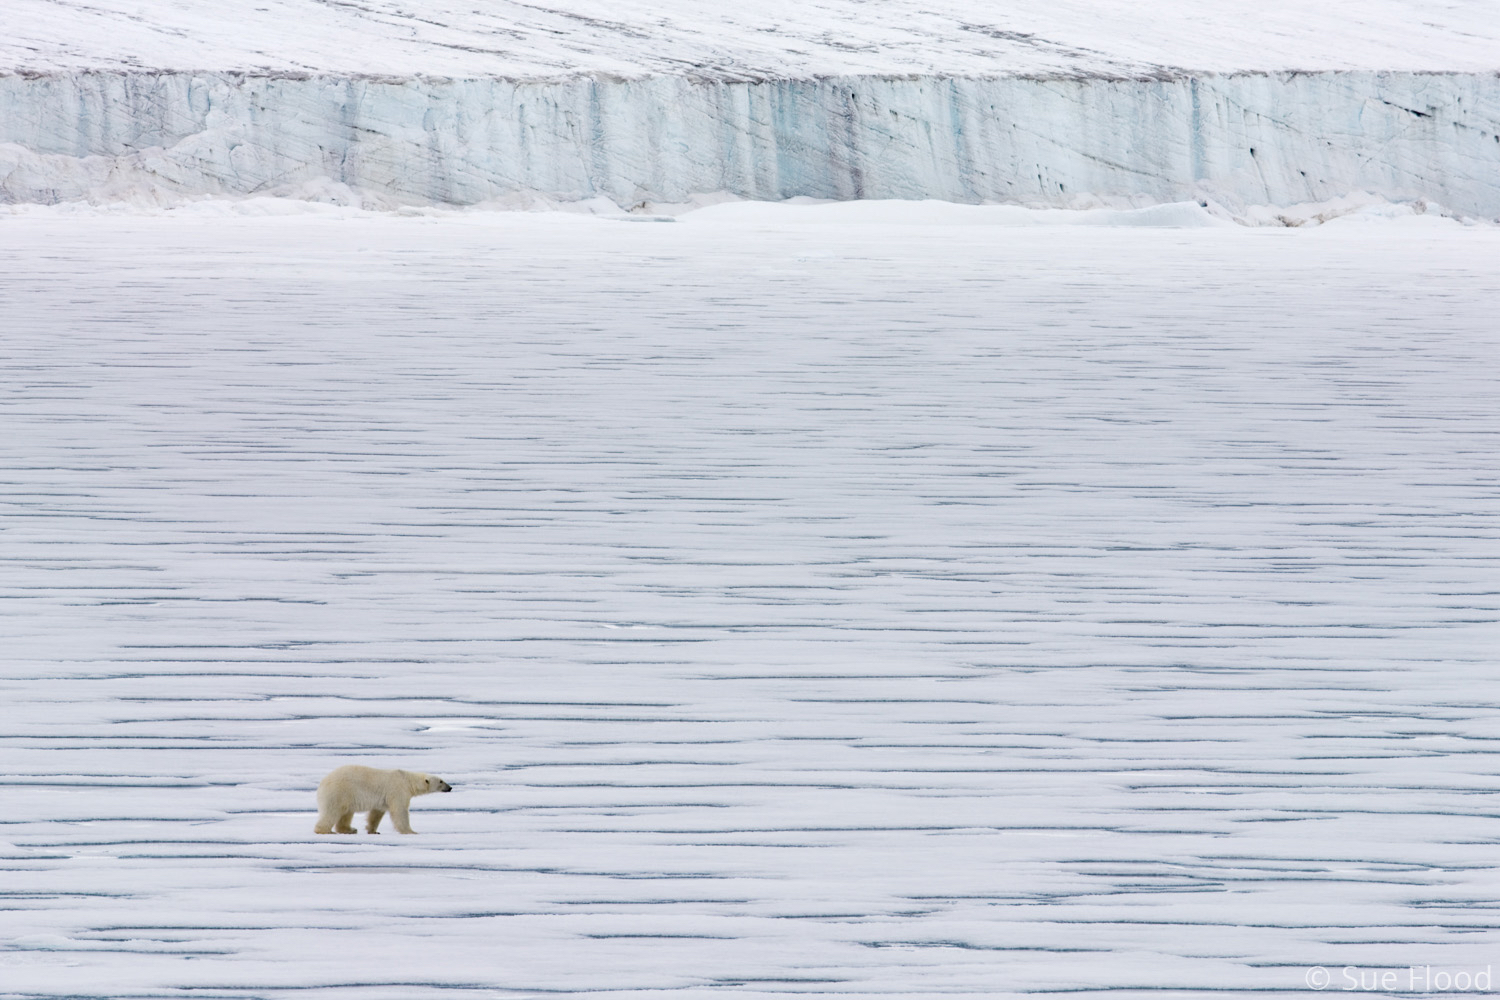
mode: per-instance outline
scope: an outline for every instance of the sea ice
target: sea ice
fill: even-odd
[[[1114,997],[1295,995],[1315,967],[1472,972],[1492,964],[1497,718],[1488,682],[1498,638],[1495,440],[1500,436],[1500,230],[1441,221],[1279,229],[937,224],[899,206],[801,206],[709,209],[659,226],[564,214],[465,213],[399,219],[328,206],[322,215],[248,219],[206,207],[157,219],[45,212],[0,216],[0,452],[4,828],[0,854],[0,996],[412,1000],[552,995],[679,998],[1018,996],[1042,991]],[[345,762],[427,769],[453,782],[453,794],[422,800],[418,837],[313,835],[316,781]]]

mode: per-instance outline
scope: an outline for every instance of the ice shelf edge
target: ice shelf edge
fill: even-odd
[[[1209,198],[1229,207],[1323,201],[1361,190],[1394,200],[1431,199],[1465,215],[1500,218],[1500,74],[1359,71],[1110,78],[835,77],[806,80],[733,81],[667,76],[536,81],[143,72],[0,76],[0,203],[39,203],[280,192],[325,178],[400,204],[475,204],[529,191],[562,201],[606,196],[621,205],[683,201],[697,193],[723,191],[746,198],[919,199],[1074,207],[1104,199],[1143,204]]]

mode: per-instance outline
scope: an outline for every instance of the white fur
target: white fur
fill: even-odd
[[[452,787],[440,778],[425,773],[400,770],[386,770],[357,765],[347,765],[338,768],[324,778],[317,789],[319,816],[315,826],[315,834],[356,833],[350,822],[354,813],[367,812],[366,832],[374,834],[385,813],[389,812],[397,833],[414,834],[410,825],[408,808],[411,797],[438,791],[448,792]]]

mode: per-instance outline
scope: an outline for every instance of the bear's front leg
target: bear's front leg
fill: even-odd
[[[407,805],[392,803],[389,809],[390,815],[397,832],[403,834],[413,834],[414,830],[410,826],[409,814]]]
[[[378,833],[378,826],[385,814],[384,810],[374,809],[370,809],[367,815],[366,831],[369,835]]]

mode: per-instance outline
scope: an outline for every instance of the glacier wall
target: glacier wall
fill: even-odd
[[[577,78],[545,81],[171,73],[81,73],[0,76],[0,202],[51,202],[176,195],[278,193],[328,177],[393,203],[472,204],[526,191],[564,200],[607,196],[619,204],[684,201],[694,193],[726,191],[748,198],[933,198],[963,202],[995,201],[1065,207],[1102,199],[1145,204],[1209,197],[1229,207],[1321,201],[1361,189],[1397,200],[1428,198],[1465,214],[1500,218],[1500,75],[1344,72],[1169,76],[1155,79],[858,77],[736,81],[657,76],[640,79]]]

